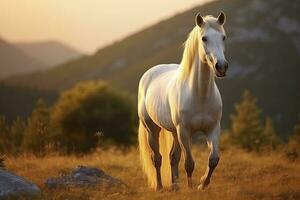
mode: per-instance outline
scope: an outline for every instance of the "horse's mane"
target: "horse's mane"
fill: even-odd
[[[193,64],[194,59],[198,50],[198,40],[200,28],[197,26],[196,25],[190,33],[186,41],[184,43],[184,50],[183,55],[180,66],[182,67],[183,73],[183,77],[187,77],[190,71],[190,69]]]
[[[200,27],[196,25],[190,33],[187,39],[184,43],[184,50],[183,55],[180,66],[183,67],[183,77],[186,77],[189,73],[194,61],[196,54],[198,51],[198,46],[199,32],[203,31],[209,27],[219,31],[220,31],[221,33],[222,29],[218,22],[216,18],[210,15],[208,15],[203,18],[204,22],[203,26],[200,29]]]

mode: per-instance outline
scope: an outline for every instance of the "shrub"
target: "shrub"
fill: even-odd
[[[135,111],[131,100],[129,96],[118,90],[109,86],[107,83],[99,81],[86,81],[78,84],[73,88],[62,93],[59,98],[58,102],[55,104],[51,113],[51,124],[55,131],[54,139],[59,149],[63,149],[67,152],[88,152],[97,146],[99,138],[96,133],[100,131],[104,134],[102,144],[108,144],[112,143],[120,145],[130,145],[133,141],[135,130]]]
[[[292,160],[293,160],[297,159],[300,155],[300,115],[299,117],[299,122],[295,125],[292,136],[289,139],[287,154],[288,157]]]
[[[272,119],[269,117],[268,116],[265,120],[265,124],[264,128],[262,132],[262,145],[264,149],[265,150],[270,151],[274,150],[279,146],[281,142],[275,129]]]
[[[9,130],[10,134],[11,142],[10,140],[11,146],[11,153],[14,154],[18,153],[21,151],[21,147],[25,130],[26,128],[26,123],[19,117],[17,117],[13,122]]]
[[[3,152],[8,153],[6,152],[10,149],[10,145],[9,140],[10,142],[9,133],[9,129],[7,125],[6,120],[4,116],[0,116],[0,152]]]
[[[220,137],[220,149],[222,150],[226,150],[232,148],[233,145],[235,144],[233,138],[232,139],[232,134],[231,130],[225,129],[226,130],[222,130]]]

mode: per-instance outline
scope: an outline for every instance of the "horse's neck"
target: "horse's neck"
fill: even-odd
[[[207,64],[202,62],[197,55],[196,55],[193,64],[193,66],[191,66],[190,71],[186,78],[186,82],[189,86],[191,94],[192,95],[201,103],[203,103],[208,100],[209,100],[213,93],[214,89],[215,82],[214,77],[214,73],[212,69]]]

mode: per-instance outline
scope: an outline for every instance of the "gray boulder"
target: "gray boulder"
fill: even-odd
[[[124,182],[107,174],[102,170],[101,169],[83,166],[78,166],[73,170],[72,170],[70,174],[66,175],[62,175],[58,177],[50,178],[46,180],[45,185],[49,188],[55,188],[63,186],[75,186],[80,187],[91,186],[95,186],[99,184],[104,184],[110,186],[126,186]]]
[[[27,180],[8,171],[3,169],[0,169],[0,198],[3,198],[13,196],[27,195],[29,196],[33,195],[37,195],[41,192],[37,185],[28,181]]]

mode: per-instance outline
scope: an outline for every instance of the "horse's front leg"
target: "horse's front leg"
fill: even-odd
[[[194,161],[192,156],[191,147],[191,132],[187,129],[184,127],[180,125],[178,125],[177,130],[177,134],[179,143],[181,148],[183,152],[185,162],[184,164],[187,176],[188,184],[189,188],[193,186],[192,181],[192,175],[194,168]]]
[[[208,147],[210,150],[208,165],[205,173],[202,177],[200,181],[200,186],[199,184],[198,189],[204,189],[209,185],[210,181],[210,179],[214,170],[218,164],[219,160],[219,141],[220,133],[221,129],[219,124],[213,128],[211,132],[208,133],[207,137],[207,141]]]

